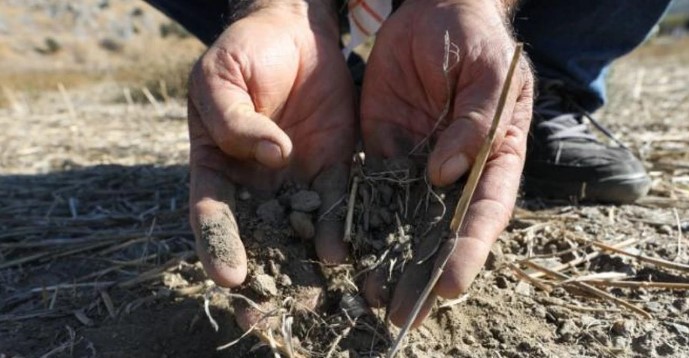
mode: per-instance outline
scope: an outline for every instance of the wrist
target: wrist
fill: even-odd
[[[339,37],[339,29],[336,8],[336,0],[231,0],[230,3],[245,3],[242,17],[264,14],[283,17],[290,16],[300,20],[305,20],[314,32]]]

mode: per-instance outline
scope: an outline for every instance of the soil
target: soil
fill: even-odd
[[[390,290],[406,262],[414,262],[434,251],[434,240],[423,250],[418,244],[442,207],[421,180],[404,184],[404,177],[389,176],[400,163],[387,163],[387,175],[368,167],[361,172],[351,236],[352,262],[337,266],[317,264],[313,240],[326,204],[338,199],[319,197],[313,192],[336,193],[321,187],[342,185],[326,177],[310,188],[287,185],[273,202],[241,189],[236,192],[237,223],[248,253],[249,277],[239,290],[218,289],[205,274],[194,252],[194,241],[188,221],[188,145],[184,99],[158,97],[158,105],[122,102],[123,88],[137,88],[110,76],[68,81],[74,70],[92,71],[106,58],[118,67],[134,66],[147,56],[156,57],[156,24],[166,21],[149,8],[141,7],[148,25],[131,38],[116,37],[105,24],[83,43],[99,43],[103,37],[115,37],[125,50],[82,56],[82,63],[70,61],[80,43],[70,28],[84,23],[55,18],[50,26],[34,20],[35,31],[52,36],[62,47],[54,54],[45,53],[42,41],[24,43],[31,29],[17,19],[48,16],[48,4],[15,2],[0,5],[0,14],[23,14],[0,17],[9,33],[0,31],[0,77],[16,70],[26,78],[58,79],[53,84],[29,90],[4,80],[14,98],[0,100],[0,279],[0,357],[272,357],[268,338],[249,335],[227,349],[216,350],[243,335],[233,316],[237,307],[247,303],[235,293],[276,308],[269,321],[275,342],[288,335],[303,356],[362,357],[382,355],[399,331],[385,323],[385,309],[369,309],[356,288],[363,276],[381,261],[392,268]],[[624,274],[627,281],[689,283],[688,273],[601,250],[581,242],[582,238],[612,245],[635,239],[625,249],[633,253],[680,264],[689,262],[687,235],[689,228],[689,104],[689,55],[686,38],[657,38],[614,65],[609,80],[609,104],[595,116],[614,131],[644,162],[653,180],[650,196],[634,205],[614,206],[520,198],[513,219],[494,247],[485,268],[460,302],[440,301],[422,327],[411,332],[400,357],[689,357],[689,291],[681,289],[598,287],[650,313],[650,319],[574,287],[543,278],[552,287],[549,293],[522,279],[509,265],[529,260],[547,267],[582,261],[561,273],[581,279],[594,274]],[[219,239],[233,230],[229,220],[202,223],[209,252],[230,266],[236,262],[233,241]],[[113,21],[89,23],[126,23],[117,16],[132,17],[134,1],[110,1]],[[347,197],[327,215],[338,220],[346,217]],[[159,46],[166,57],[189,52],[189,47]],[[422,177],[417,164],[406,165],[407,180]],[[56,86],[63,82],[72,110]],[[79,2],[97,12],[99,1]],[[458,193],[435,191],[450,201]],[[443,221],[434,225],[440,232],[429,237],[442,237]],[[219,326],[215,329],[205,309]]]

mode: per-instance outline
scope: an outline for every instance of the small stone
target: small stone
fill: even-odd
[[[266,238],[266,234],[264,230],[260,229],[255,229],[252,235],[254,242],[258,242],[259,243],[263,242]]]
[[[629,336],[633,331],[636,325],[634,321],[625,319],[621,319],[614,322],[611,328],[612,332],[617,335],[622,336]]]
[[[556,332],[562,342],[570,342],[574,341],[578,331],[578,327],[571,318],[563,322],[559,327]]]
[[[281,274],[278,278],[278,282],[281,286],[288,287],[292,285],[292,281],[290,277],[286,274]]]
[[[496,278],[496,283],[497,287],[501,289],[505,289],[508,288],[509,284],[509,283],[505,277],[503,276],[499,276],[497,277]]]
[[[475,337],[472,335],[468,334],[463,337],[463,342],[468,345],[473,345],[477,343],[477,341]]]
[[[267,223],[278,223],[284,219],[285,210],[280,204],[277,200],[273,199],[264,203],[259,206],[257,210],[257,214],[261,220]]]
[[[656,353],[661,356],[667,356],[675,354],[675,347],[671,345],[667,342],[664,342],[663,344],[656,347]]]
[[[664,305],[657,301],[650,301],[645,304],[645,306],[646,310],[652,313],[658,313],[663,311],[664,309]]]
[[[617,337],[613,337],[612,342],[613,347],[620,348],[624,349],[625,348],[629,346],[629,339],[621,336],[615,336]]]
[[[311,212],[319,208],[321,204],[321,200],[319,194],[313,191],[301,190],[294,194],[290,198],[290,207],[294,210],[304,212]]]
[[[672,227],[668,225],[663,225],[659,227],[658,228],[657,230],[659,234],[672,235],[673,231]]]
[[[532,311],[535,318],[536,317],[541,319],[545,319],[547,314],[546,308],[542,305],[535,305]],[[516,286],[519,287],[519,286],[520,285]]]
[[[496,242],[491,248],[489,255],[484,266],[488,270],[495,270],[499,267],[504,263],[504,256],[502,246],[499,242]]]
[[[681,298],[674,300],[672,304],[675,308],[681,312],[682,312],[686,311],[689,307],[689,299],[685,298]]]
[[[315,228],[312,222],[310,215],[297,211],[293,211],[289,216],[289,221],[292,227],[298,236],[303,239],[312,239],[315,235]]]
[[[533,286],[524,281],[520,281],[515,288],[515,293],[519,294],[520,295],[529,297],[532,296],[533,292]],[[545,316],[545,310],[543,310],[543,316]]]
[[[251,199],[251,195],[249,191],[245,189],[242,189],[238,194],[238,198],[243,201],[247,201]]]
[[[686,326],[681,324],[671,322],[670,324],[669,322],[669,326],[673,328],[678,334],[683,335],[689,336],[689,327]]]
[[[263,274],[257,274],[250,283],[249,287],[255,291],[258,295],[265,297],[274,297],[278,294],[276,283],[273,277],[269,275]]]

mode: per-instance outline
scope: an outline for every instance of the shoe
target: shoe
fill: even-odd
[[[541,80],[540,92],[534,106],[534,114],[531,127],[524,173],[525,179],[525,193],[530,196],[621,204],[634,202],[648,193],[651,182],[641,162],[618,140],[605,128],[592,118],[590,114],[575,102],[560,80]],[[589,130],[590,122],[606,136],[616,142],[619,146],[609,146],[599,141]]]

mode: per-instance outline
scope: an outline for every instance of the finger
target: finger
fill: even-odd
[[[347,244],[343,241],[344,231],[344,223],[342,218],[334,219],[332,217],[337,217],[338,207],[343,207],[345,202],[344,198],[347,192],[349,172],[349,168],[343,164],[337,164],[321,172],[314,180],[312,184],[313,190],[317,192],[321,199],[321,204],[316,222],[316,232],[315,243],[316,251],[320,259],[326,263],[343,263],[348,257],[348,249]]]
[[[227,155],[240,160],[254,160],[271,168],[280,168],[286,165],[292,150],[292,143],[290,139],[271,118],[257,112],[244,80],[243,66],[237,58],[226,51],[211,48],[194,67],[190,76],[189,86],[190,96],[200,115],[201,121],[216,144]]]
[[[488,162],[470,205],[463,224],[454,253],[450,257],[443,273],[435,288],[435,292],[439,295],[446,298],[455,298],[460,294],[466,291],[485,263],[492,245],[508,223],[513,209],[518,190],[521,172],[523,167],[524,146],[527,130],[511,128],[508,132],[503,150]]]
[[[390,306],[389,317],[391,322],[399,327],[405,324],[428,281],[431,275],[434,264],[433,260],[427,260],[420,264],[413,263],[405,269],[395,290]],[[423,304],[417,316],[412,324],[412,328],[416,327],[421,324],[428,315],[436,300],[436,292],[432,292]]]
[[[227,287],[234,287],[240,285],[245,279],[247,272],[246,253],[240,238],[237,223],[233,213],[234,203],[235,187],[222,173],[222,153],[215,147],[206,144],[203,137],[198,136],[198,114],[190,103],[189,113],[191,145],[190,162],[190,221],[196,240],[197,253],[208,275],[219,285]]]
[[[408,263],[396,287],[390,307],[390,319],[393,324],[400,326],[405,323],[412,311],[414,306],[419,299],[423,291],[428,283],[436,264],[432,258],[445,238],[446,232],[445,227],[437,225],[420,240],[418,245],[414,249],[414,257],[412,261]],[[424,302],[418,315],[413,322],[412,327],[418,326],[425,318],[429,313],[436,299],[434,291]],[[442,215],[445,211],[440,203],[434,202],[429,208],[428,217],[436,217]]]
[[[487,64],[475,72],[477,77],[471,77],[467,79],[460,79],[456,89],[456,96],[452,123],[440,134],[428,162],[429,177],[434,185],[445,186],[453,183],[467,172],[477,155],[488,133],[497,108],[500,95],[507,71],[498,65],[508,60],[481,59],[495,64],[491,65]],[[513,110],[524,84],[520,75],[516,75],[512,82],[501,117],[501,122],[495,137],[493,148],[500,148],[506,127],[513,115]]]

